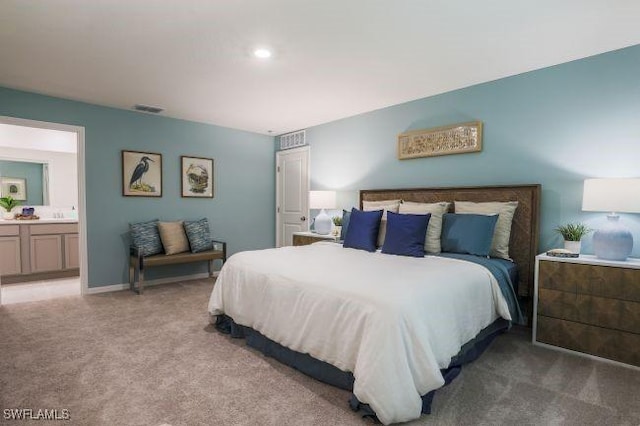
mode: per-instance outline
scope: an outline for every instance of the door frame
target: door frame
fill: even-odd
[[[78,223],[79,243],[80,265],[80,271],[81,295],[88,294],[88,255],[87,232],[86,201],[85,158],[85,127],[70,125],[59,123],[49,122],[5,116],[0,116],[0,123],[5,124],[36,128],[69,132],[76,134],[77,148],[77,172],[78,194]]]
[[[276,208],[276,236],[275,247],[281,247],[283,242],[281,240],[281,218],[280,207],[281,199],[280,180],[279,169],[282,156],[291,153],[306,152],[307,158],[307,179],[308,181],[307,186],[310,190],[311,177],[310,168],[310,146],[306,146],[278,151],[276,153],[276,166],[275,170],[276,186],[276,198],[275,202]],[[307,230],[309,227],[309,210],[308,208],[306,213],[307,219]],[[308,193],[307,195],[307,201],[308,199]]]

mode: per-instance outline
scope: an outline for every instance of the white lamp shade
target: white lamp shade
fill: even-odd
[[[640,213],[640,178],[600,178],[596,179],[585,179],[584,186],[582,210],[587,211],[615,212],[636,213]]]
[[[309,196],[309,209],[336,209],[336,191],[310,191]]]

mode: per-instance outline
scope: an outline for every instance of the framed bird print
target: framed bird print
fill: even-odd
[[[123,196],[150,197],[162,197],[162,155],[157,153],[130,151],[122,150],[122,172]]]
[[[206,198],[214,198],[214,160],[210,158],[191,157],[181,156],[181,193],[182,197]]]

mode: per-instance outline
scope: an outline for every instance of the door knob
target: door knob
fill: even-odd
[[[303,216],[299,219],[303,222],[306,221],[306,217],[304,216]]]

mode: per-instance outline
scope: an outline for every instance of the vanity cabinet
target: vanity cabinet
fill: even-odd
[[[77,233],[75,234],[64,234],[64,246],[65,258],[64,269],[74,269],[79,268],[79,237]]]
[[[62,256],[63,258],[62,245],[62,235],[36,235],[30,237],[30,269],[32,273],[54,271],[61,270],[63,266]]]
[[[79,263],[78,230],[77,223],[54,223],[24,224],[20,223],[15,225],[0,225],[0,273],[3,277],[3,282],[16,282],[75,276],[79,275]]]
[[[22,270],[21,263],[21,252],[20,243],[19,226],[15,225],[13,226],[0,226],[0,274],[5,275],[10,275],[21,274]]]

